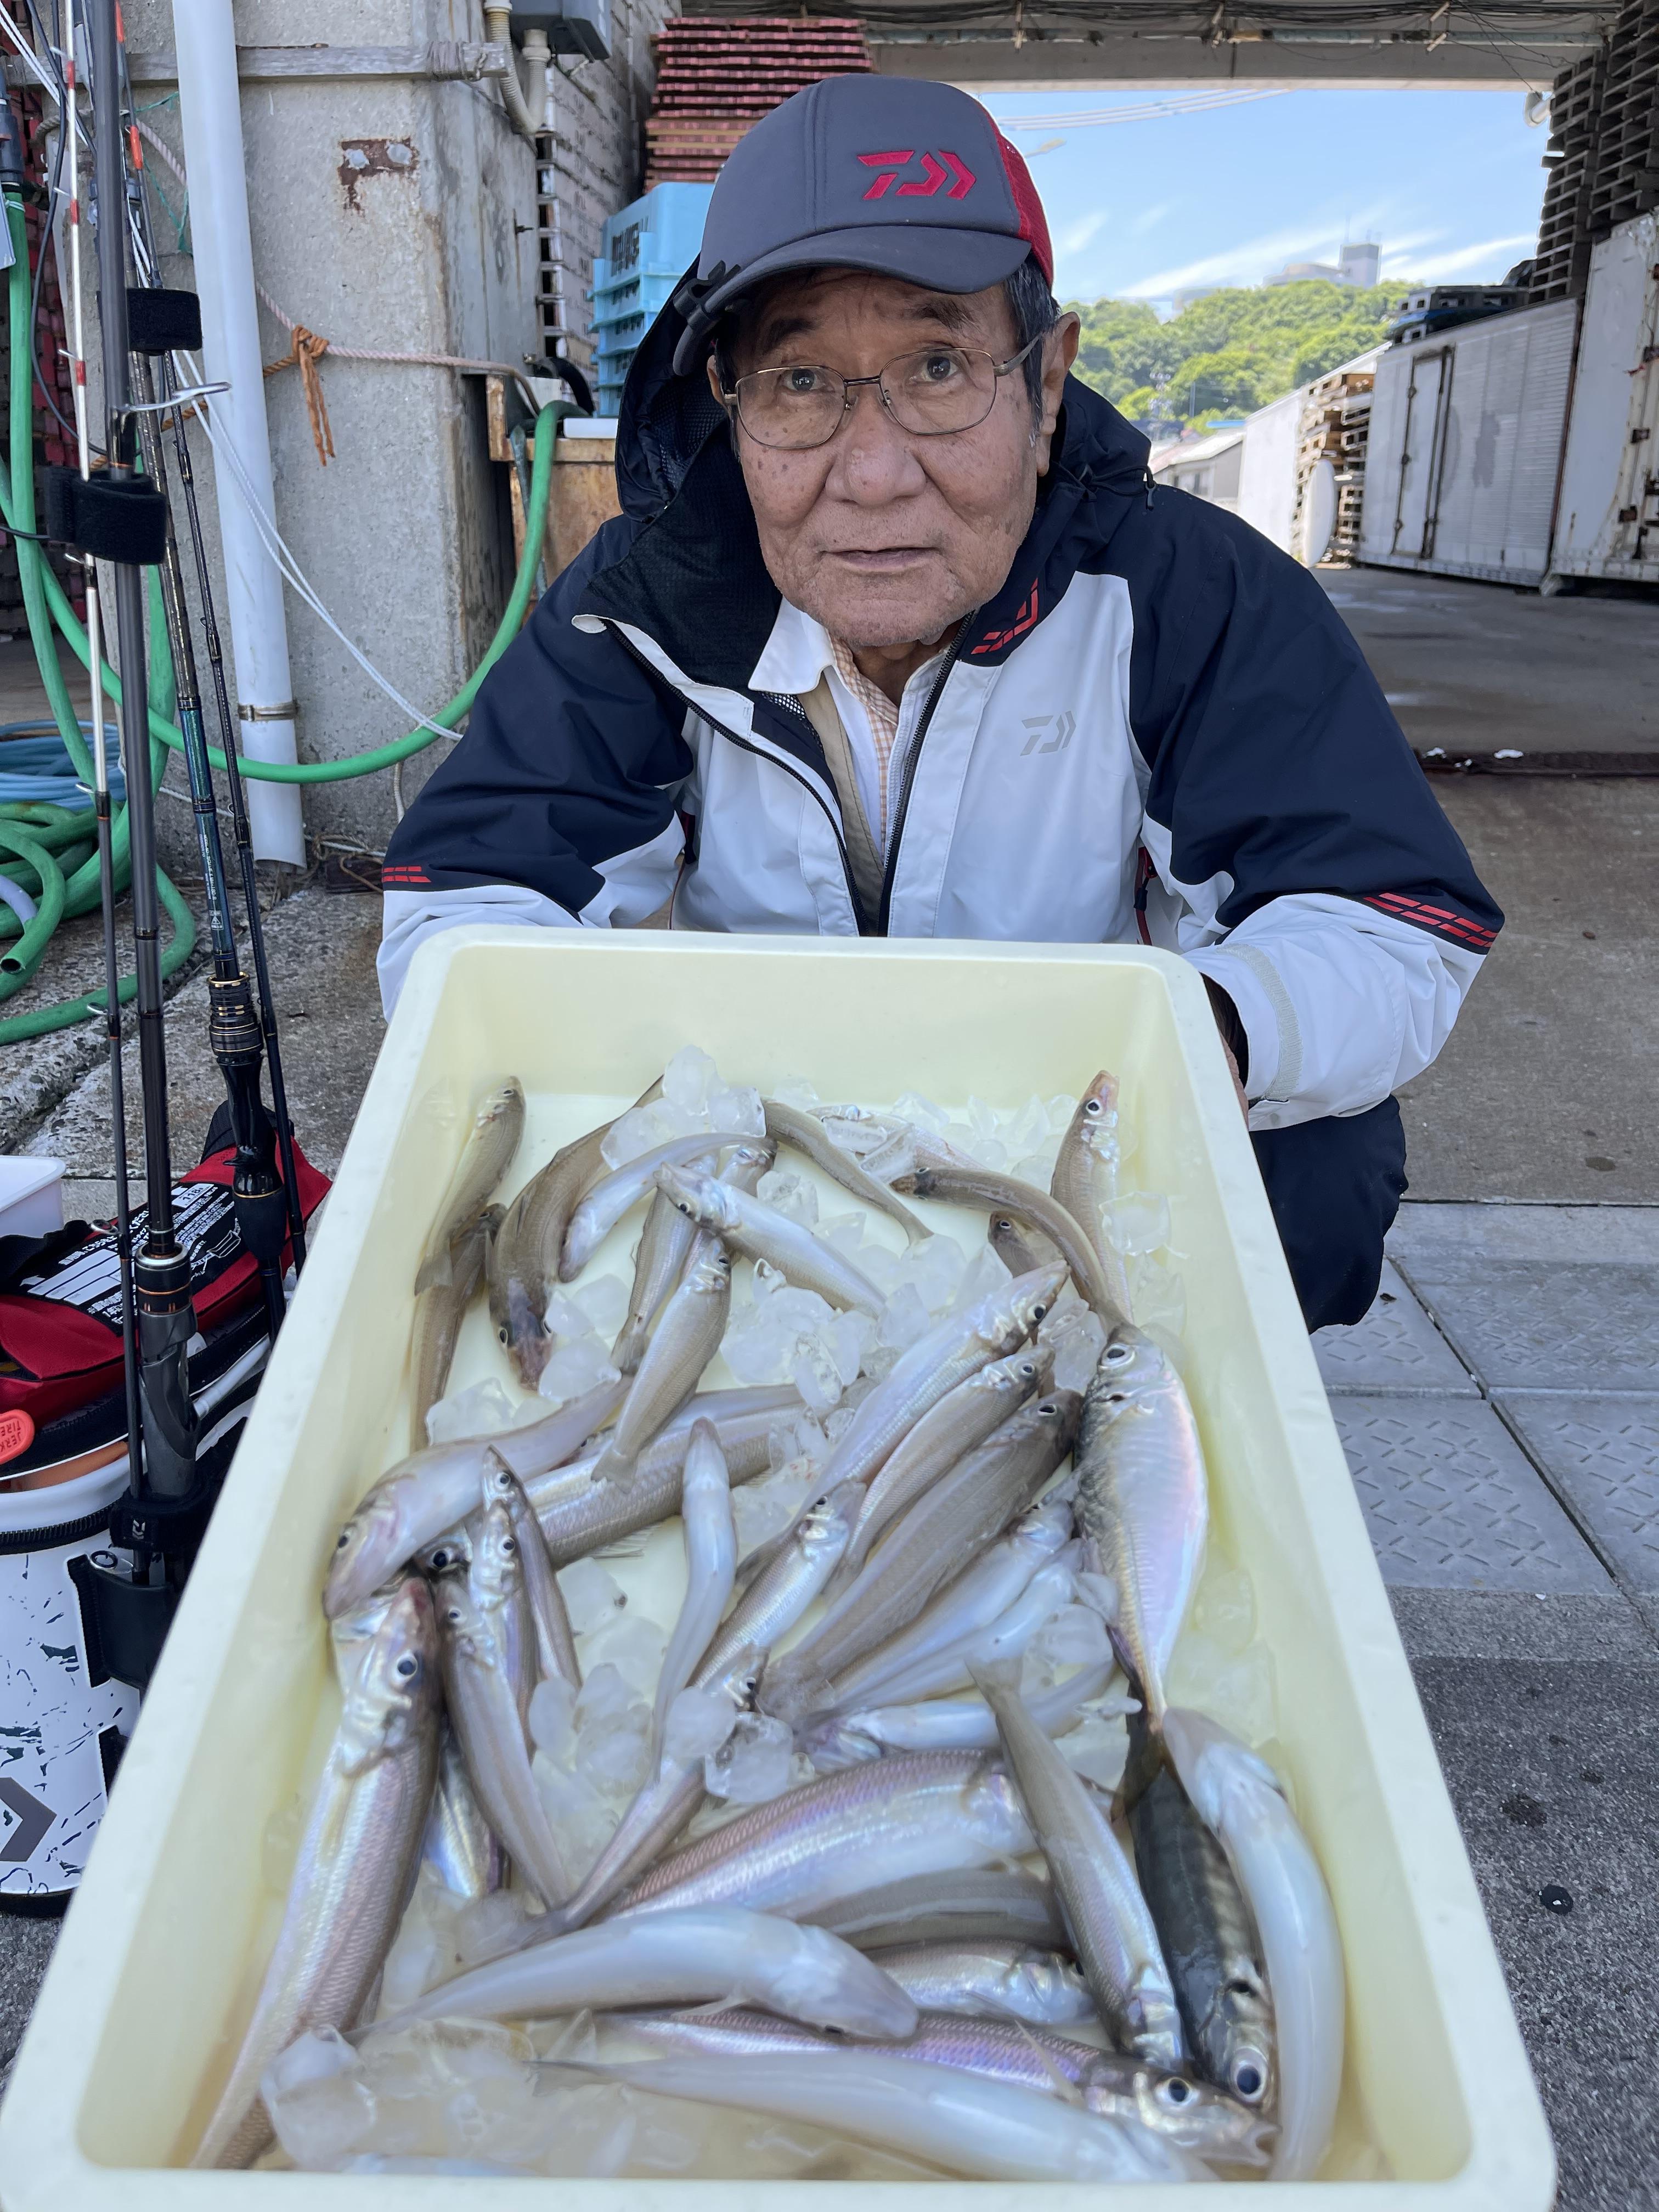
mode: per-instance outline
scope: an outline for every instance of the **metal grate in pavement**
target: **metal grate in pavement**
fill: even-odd
[[[1442,1250],[1405,1263],[1407,1278],[1461,1357],[1492,1390],[1659,1391],[1659,1267],[1626,1262],[1589,1264],[1502,1258]]]
[[[1583,1396],[1535,1397],[1523,1395],[1500,1400],[1504,1413],[1518,1430],[1529,1452],[1632,1590],[1649,1595],[1659,1595],[1659,1401]]]
[[[1609,1589],[1603,1569],[1495,1413],[1483,1403],[1402,1395],[1395,1397],[1336,1396],[1330,1402],[1385,1582],[1399,1587],[1524,1591],[1542,1595]]]
[[[1326,1389],[1332,1393],[1432,1393],[1477,1398],[1479,1388],[1457,1358],[1391,1261],[1385,1261],[1377,1298],[1363,1319],[1352,1327],[1333,1327],[1316,1332],[1311,1340]]]

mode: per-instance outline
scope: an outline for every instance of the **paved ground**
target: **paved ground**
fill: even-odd
[[[1563,2212],[1617,2212],[1659,2202],[1659,1845],[1651,1811],[1659,1796],[1659,1208],[1408,1205],[1390,1242],[1393,1261],[1373,1313],[1356,1329],[1321,1333],[1321,1364],[1557,2140]],[[1565,1912],[1545,1907],[1546,1889],[1571,1898]]]
[[[1491,584],[1382,568],[1319,571],[1329,594],[1361,643],[1413,744],[1421,752],[1438,746],[1453,757],[1468,752],[1659,751],[1659,607],[1650,599],[1612,590],[1550,597]]]

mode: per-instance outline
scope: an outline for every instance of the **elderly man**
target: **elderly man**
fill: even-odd
[[[460,921],[1109,943],[1142,939],[1180,951],[1206,981],[1309,1325],[1358,1319],[1376,1291],[1384,1235],[1406,1182],[1397,1088],[1431,1062],[1502,921],[1432,798],[1365,663],[1316,580],[1233,517],[1150,480],[1146,440],[1069,373],[1079,325],[1056,307],[1044,216],[1023,162],[977,102],[947,87],[859,76],[823,82],[777,108],[742,141],[715,186],[699,262],[641,345],[626,390],[617,454],[623,510],[560,578],[481,690],[465,739],[423,788],[389,850],[380,977],[389,1006],[418,941]]]

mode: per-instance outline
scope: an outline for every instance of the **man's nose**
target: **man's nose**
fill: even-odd
[[[917,489],[923,474],[906,433],[893,419],[877,382],[858,384],[851,392],[852,405],[834,442],[830,488],[860,503],[880,504]]]

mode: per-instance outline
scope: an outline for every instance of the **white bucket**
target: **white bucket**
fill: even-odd
[[[0,1712],[0,1908],[49,1911],[62,1904],[76,1887],[106,1808],[107,1784],[138,1712],[137,1692],[106,1676],[93,1680],[81,1600],[70,1565],[106,1542],[109,1510],[127,1487],[125,1454],[110,1465],[47,1488],[0,1492],[0,1678],[5,1684],[4,1710]]]

